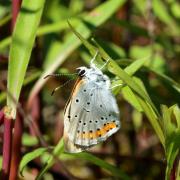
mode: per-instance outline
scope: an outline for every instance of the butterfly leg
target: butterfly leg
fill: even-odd
[[[101,70],[110,62],[110,58],[100,67],[100,71]]]
[[[95,55],[90,62],[90,65],[93,65],[93,63],[96,59],[99,53],[99,51],[97,50]]]
[[[121,87],[125,87],[126,85],[124,83],[122,84],[115,85],[110,88],[111,89],[121,86]]]

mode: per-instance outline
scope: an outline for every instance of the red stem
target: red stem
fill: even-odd
[[[21,2],[21,0],[13,0],[12,3],[12,21],[11,28],[13,32],[14,24],[15,26],[17,16],[20,8]]]
[[[0,127],[4,122],[4,113],[1,109],[0,114]]]
[[[175,180],[176,178],[176,172],[179,160],[179,156],[177,156],[173,164],[173,165],[170,175],[170,180]]]
[[[9,177],[10,164],[11,156],[11,150],[12,138],[12,134],[13,120],[12,119],[8,119],[5,115],[4,118],[4,128],[3,145],[3,156],[2,171],[2,175],[1,179],[3,180],[7,180]]]
[[[11,180],[15,180],[17,179],[19,164],[21,157],[21,143],[23,131],[23,121],[21,117],[17,112],[16,122],[15,120],[14,130],[12,146],[12,155],[10,169],[10,175],[9,179]]]

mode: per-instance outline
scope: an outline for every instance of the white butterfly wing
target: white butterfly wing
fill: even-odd
[[[65,114],[65,126],[64,130],[67,137],[70,142],[75,148],[72,150],[72,148],[66,148],[72,151],[78,150],[76,151],[81,151],[87,148],[100,142],[105,140],[114,133],[120,128],[119,111],[114,97],[111,92],[106,86],[100,87],[93,81],[87,83],[85,80],[81,80],[76,87],[74,91],[70,101],[66,109]]]
[[[69,133],[70,135],[70,126],[72,129],[72,121],[74,121],[74,123],[75,127],[73,133],[72,131],[71,136],[74,135],[75,135],[77,126],[78,125],[77,121],[78,120],[73,118],[72,114],[75,114],[71,111],[73,111],[72,107],[72,103],[74,98],[73,97],[74,93],[75,95],[81,87],[84,83],[81,79],[81,81],[77,80],[77,81],[74,87],[75,87],[74,89],[71,97],[67,103],[66,108],[65,106],[64,117],[64,135],[63,133],[64,145],[65,151],[75,153],[83,151],[82,147],[79,146],[75,144],[74,143],[70,138]]]

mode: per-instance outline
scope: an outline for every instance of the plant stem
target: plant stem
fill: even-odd
[[[17,178],[18,171],[21,155],[21,144],[23,129],[23,121],[21,117],[17,112],[16,122],[15,120],[14,130],[12,146],[12,155],[10,167],[10,174],[9,179],[12,180],[16,180]]]
[[[4,113],[1,109],[0,112],[0,127],[4,122]]]
[[[34,96],[34,98],[32,102],[31,100],[31,105],[29,104],[30,106],[27,105],[27,109],[29,113],[30,113],[33,120],[33,123],[36,124],[36,125],[39,130],[39,126],[40,112],[40,103],[39,96],[38,95]],[[36,133],[34,128],[31,124],[30,129],[30,134],[34,136],[36,136]]]
[[[13,31],[16,21],[17,16],[20,8],[21,2],[21,0],[13,0],[12,3],[12,20],[11,24],[12,22],[11,27],[12,31]]]
[[[12,119],[5,116],[4,117],[4,128],[3,145],[3,156],[2,171],[2,175],[1,179],[3,180],[7,180],[9,177],[10,164],[11,156],[11,152],[12,136],[12,130],[13,120]]]

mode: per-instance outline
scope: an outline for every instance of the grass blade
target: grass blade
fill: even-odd
[[[12,43],[10,49],[9,63],[8,70],[8,89],[9,91],[17,101],[18,101],[24,78],[26,71],[30,58],[31,53],[36,35],[37,28],[39,24],[43,9],[45,0],[44,2],[44,0],[35,1],[37,0],[28,1],[30,0],[23,0],[22,5],[19,16],[18,16],[12,38]],[[16,113],[16,109],[15,105],[10,97],[8,95],[7,100],[7,105],[11,107],[12,109],[12,115],[11,113],[12,118],[15,118]]]
[[[31,161],[36,158],[40,156],[45,152],[47,151],[47,148],[39,148],[31,152],[26,154],[27,155],[24,155],[20,163],[20,173],[23,177],[23,171],[26,165]]]
[[[101,167],[102,168],[108,170],[113,176],[114,177],[120,178],[124,180],[126,180],[130,179],[125,173],[121,171],[122,170],[112,165],[97,157],[91,154],[86,152],[82,152],[82,153],[73,154],[69,154],[65,153],[65,155],[70,156],[71,156],[85,160],[91,163]]]

